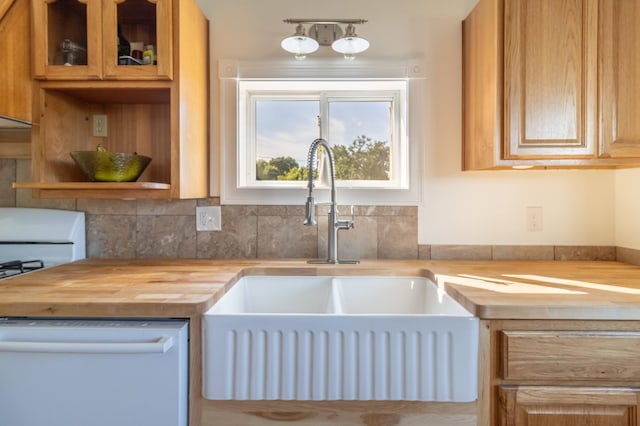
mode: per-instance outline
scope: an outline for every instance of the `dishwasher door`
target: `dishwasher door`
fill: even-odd
[[[0,319],[0,424],[9,426],[186,426],[188,393],[188,323],[184,321],[71,320],[9,319]]]

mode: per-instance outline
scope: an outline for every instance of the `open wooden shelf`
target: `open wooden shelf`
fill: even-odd
[[[76,198],[99,199],[136,199],[140,198],[155,199],[166,199],[170,197],[171,185],[166,183],[150,182],[16,182],[12,184],[14,189],[32,189],[34,197],[51,199],[54,198]]]
[[[135,189],[156,190],[169,189],[171,184],[152,182],[47,182],[43,183],[37,182],[16,182],[12,184],[14,189],[57,189],[80,190],[126,190]]]

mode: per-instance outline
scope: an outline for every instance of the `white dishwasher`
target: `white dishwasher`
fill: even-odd
[[[0,318],[0,424],[10,426],[187,426],[188,396],[188,322],[179,320],[130,320],[22,319]]]

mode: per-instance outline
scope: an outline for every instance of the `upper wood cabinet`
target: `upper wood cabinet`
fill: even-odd
[[[527,166],[574,167],[640,166],[640,123],[635,119],[640,108],[640,30],[636,24],[640,18],[640,6],[636,0],[481,0],[463,24],[463,170]]]
[[[29,59],[30,41],[29,0],[1,0],[0,5],[0,50],[3,56],[0,68],[0,116],[5,116],[29,122],[32,120],[32,84]]]
[[[34,82],[33,123],[31,134],[32,174],[30,182],[16,182],[13,188],[32,189],[34,198],[154,198],[158,199],[203,198],[208,196],[209,120],[209,22],[194,0],[32,0],[37,22],[49,23],[48,27],[33,29],[40,50],[38,74],[45,78]],[[151,162],[137,181],[116,183],[90,182],[69,155],[72,150],[95,150],[100,143],[110,151],[133,152],[151,157]],[[117,22],[132,40],[156,40],[158,65],[116,65],[117,51]],[[59,52],[54,48],[58,42],[42,44],[42,40],[60,40],[69,37],[87,45],[87,65],[60,65],[52,59]],[[130,10],[149,11],[141,6],[142,2],[151,5],[158,15],[148,21],[120,19],[124,16],[130,17]],[[107,116],[107,136],[93,130],[94,115]],[[147,39],[149,28],[157,28],[157,34]],[[57,33],[68,28],[82,31]],[[75,25],[86,21],[87,25]]]
[[[35,79],[64,80],[108,79],[137,80],[171,79],[173,75],[173,45],[171,37],[173,30],[172,0],[32,0],[33,42],[33,75]],[[128,42],[138,43],[143,46],[152,45],[155,49],[155,63],[147,65],[130,65],[131,61],[119,60],[118,47],[118,28]]]

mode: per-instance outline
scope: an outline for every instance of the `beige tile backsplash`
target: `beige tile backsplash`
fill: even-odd
[[[30,160],[0,159],[0,206],[55,208],[85,211],[87,218],[87,256],[95,258],[322,258],[327,257],[327,206],[318,206],[318,227],[303,226],[304,206],[260,206],[238,205],[222,206],[222,231],[195,232],[195,206],[220,204],[217,198],[194,200],[147,200],[33,199],[29,190],[13,190],[11,184],[15,181],[29,180]],[[640,265],[640,254],[635,250],[611,247],[572,246],[452,245],[418,245],[417,240],[418,219],[416,206],[357,206],[355,210],[355,228],[347,231],[339,231],[339,252],[342,259],[453,259],[488,260],[613,260],[617,258]],[[350,208],[341,205],[338,212],[342,218],[349,218]]]
[[[16,205],[16,197],[15,190],[12,189],[12,183],[16,177],[16,160],[0,159],[0,207],[12,207]]]

